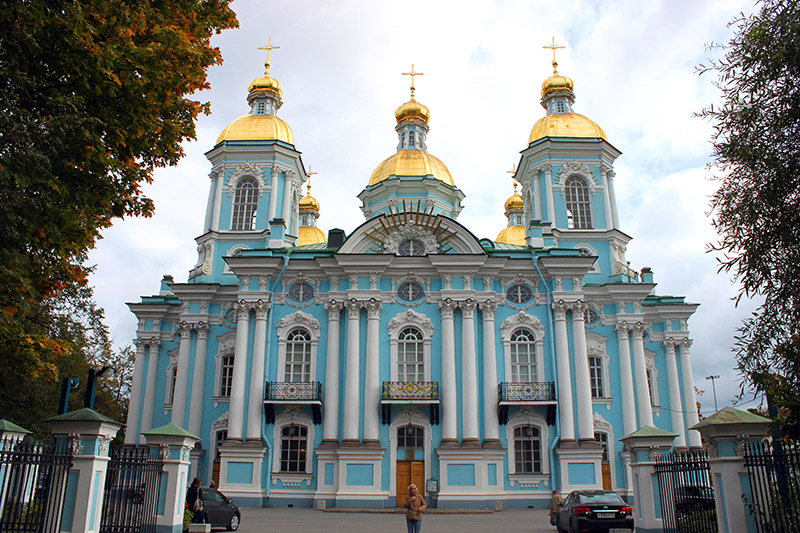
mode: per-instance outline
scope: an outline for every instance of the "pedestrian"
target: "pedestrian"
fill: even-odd
[[[200,488],[202,481],[200,477],[195,477],[192,482],[192,483],[187,492],[186,499],[186,503],[189,510],[193,512],[193,516],[192,523],[206,523],[206,514],[204,510],[203,501],[200,492]]]
[[[214,480],[211,480],[209,484],[209,488],[216,489],[216,484]]]
[[[408,494],[405,498],[404,506],[406,509],[406,520],[408,533],[420,533],[421,529],[422,512],[428,507],[423,497],[418,492],[418,487],[413,483],[408,486]]]
[[[555,527],[557,523],[557,518],[558,512],[563,500],[561,495],[557,489],[552,490],[552,496],[550,509],[549,514],[550,520],[550,524]]]

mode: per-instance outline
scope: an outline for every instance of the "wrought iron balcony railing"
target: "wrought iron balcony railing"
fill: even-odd
[[[555,402],[556,398],[555,393],[555,383],[551,381],[546,382],[503,382],[498,385],[499,401],[502,402]]]
[[[322,395],[322,387],[321,382],[303,382],[299,383],[293,382],[266,382],[265,401],[321,401]]]
[[[382,401],[390,400],[425,401],[439,401],[439,382],[435,382],[384,381],[382,384],[382,392],[381,397]]]

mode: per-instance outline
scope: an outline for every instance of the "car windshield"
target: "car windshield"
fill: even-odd
[[[602,504],[619,504],[624,502],[616,493],[610,492],[605,493],[580,494],[578,499],[580,503],[589,504],[595,503]]]

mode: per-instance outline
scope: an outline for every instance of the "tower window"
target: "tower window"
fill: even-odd
[[[581,178],[577,176],[571,176],[566,180],[565,187],[566,205],[568,213],[568,227],[574,229],[592,229],[590,197],[589,196],[589,189],[585,181]]]
[[[408,140],[408,144],[409,148],[414,148],[416,145],[416,137],[415,132],[412,128],[410,131],[409,129]]]
[[[559,113],[565,113],[566,111],[566,107],[563,101],[558,101],[556,104],[556,112]]]
[[[260,115],[264,115],[266,112],[266,103],[264,102],[258,102],[257,107],[256,114]]]
[[[258,197],[258,184],[254,178],[248,177],[241,180],[237,185],[234,200],[233,211],[232,230],[239,231],[249,231],[254,229],[256,217]]]

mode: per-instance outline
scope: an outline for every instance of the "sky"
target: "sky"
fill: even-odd
[[[153,217],[117,220],[90,254],[88,264],[96,266],[91,282],[117,347],[127,346],[135,336],[136,321],[125,304],[156,293],[164,273],[183,283],[197,259],[195,238],[202,234],[211,168],[205,156],[227,124],[247,112],[247,83],[262,74],[267,39],[280,48],[272,52],[270,74],[282,84],[284,105],[277,114],[291,126],[306,169],[313,169],[312,194],[322,204],[318,226],[325,232],[334,227],[350,232],[364,221],[356,196],[366,185],[376,165],[396,151],[394,110],[408,99],[410,66],[425,74],[416,78],[416,99],[430,108],[428,151],[444,162],[466,197],[458,220],[478,236],[494,239],[507,223],[502,204],[513,192],[509,171],[526,147],[531,127],[545,113],[540,104],[541,83],[552,74],[550,40],[566,47],[557,54],[559,73],[574,79],[575,109],[602,127],[609,142],[624,153],[614,164],[620,228],[633,238],[626,252],[632,269],[653,268],[658,294],[685,296],[688,302],[702,304],[689,322],[695,381],[704,415],[715,411],[710,375],[720,376],[715,382],[718,406],[731,405],[740,387],[732,350],[737,325],[756,308],[755,302],[732,303],[738,289],[728,275],[717,273],[717,258],[705,249],[717,239],[708,216],[709,199],[716,187],[710,168],[712,124],[693,115],[720,99],[712,74],[698,75],[697,67],[720,53],[707,45],[729,41],[729,20],[755,10],[752,0],[569,0],[551,1],[529,0],[390,1],[237,0],[232,4],[241,26],[212,38],[225,62],[208,70],[211,89],[197,94],[196,99],[211,102],[212,114],[197,119],[197,140],[184,143],[186,155],[176,167],[156,171],[153,184],[143,188],[157,208]]]

